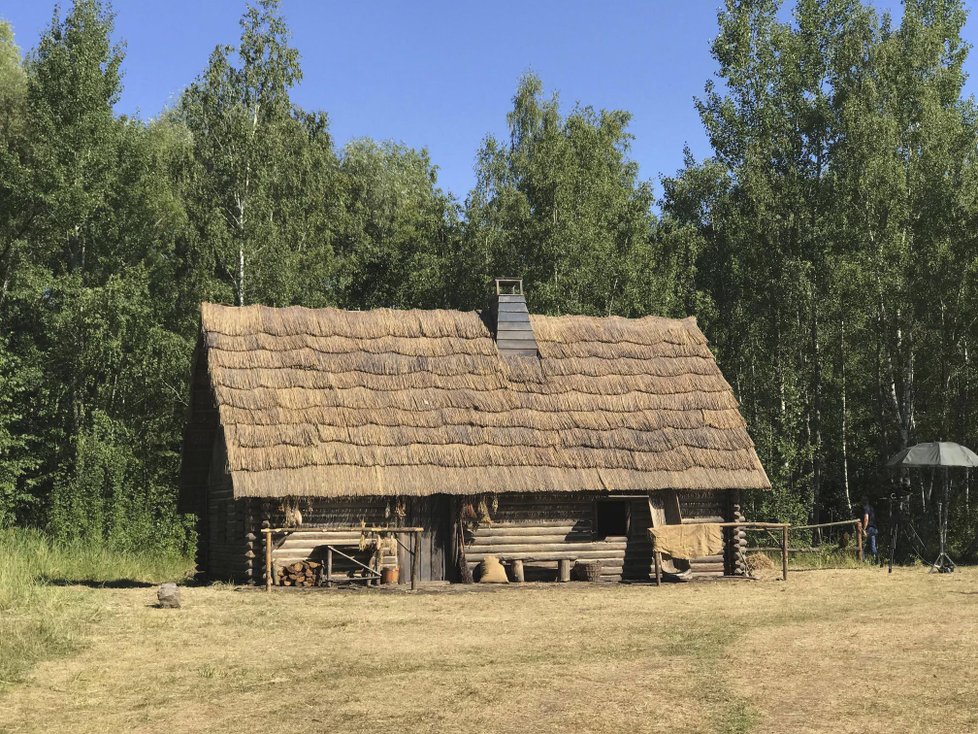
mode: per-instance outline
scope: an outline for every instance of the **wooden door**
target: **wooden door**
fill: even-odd
[[[405,521],[407,525],[425,528],[421,536],[418,577],[420,581],[442,581],[448,579],[447,566],[449,560],[451,540],[450,499],[447,495],[434,495],[427,497],[416,497],[409,500],[408,513]],[[401,582],[410,581],[411,563],[410,556],[403,550],[400,555],[402,571]]]

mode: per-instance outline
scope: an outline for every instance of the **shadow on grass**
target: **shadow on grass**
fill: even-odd
[[[90,588],[105,588],[118,589],[147,588],[159,585],[154,583],[132,579],[115,579],[103,580],[39,576],[38,581],[43,584],[62,587],[73,586],[84,586]]]

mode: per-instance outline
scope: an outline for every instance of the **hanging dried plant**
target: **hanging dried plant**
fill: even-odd
[[[480,523],[492,524],[491,512],[490,511],[488,495],[482,495],[479,501],[477,512],[477,518]]]
[[[289,528],[297,528],[301,526],[303,521],[303,517],[298,505],[298,500],[290,497],[286,497],[278,509],[282,512],[284,517],[284,527]]]
[[[476,521],[478,518],[475,507],[472,501],[466,501],[461,504],[460,509],[460,519],[465,523],[470,523]]]

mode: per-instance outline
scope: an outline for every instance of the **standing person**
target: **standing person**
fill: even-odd
[[[874,508],[870,502],[868,496],[864,495],[862,498],[861,523],[865,537],[864,543],[875,564],[877,558],[877,538],[878,532]]]

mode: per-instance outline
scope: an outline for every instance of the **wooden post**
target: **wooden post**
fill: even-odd
[[[570,559],[563,558],[558,560],[558,580],[561,582],[570,582],[570,577],[571,563]]]
[[[857,558],[861,563],[864,559],[864,544],[862,524],[861,519],[856,526],[857,530],[856,534],[857,538]]]
[[[333,553],[332,546],[327,546],[326,573],[326,584],[327,588],[331,588],[332,579],[333,557]]]
[[[271,528],[271,523],[269,519],[268,504],[268,500],[263,500],[261,504],[262,519],[260,525],[261,535],[264,541],[266,557],[269,554],[269,549],[271,545],[271,536],[267,533]],[[264,573],[266,589],[270,586],[271,570],[271,566],[269,562],[269,558],[266,558]]]
[[[513,578],[514,582],[523,583],[525,579],[524,567],[523,560],[519,559],[514,559],[511,563]]]
[[[272,564],[272,545],[271,530],[266,528],[263,532],[265,541],[265,564],[266,586],[266,591],[270,593],[273,581]]]
[[[787,581],[788,573],[788,526],[784,525],[782,528],[782,576],[784,581]]]
[[[256,521],[253,509],[255,503],[248,498],[243,499],[244,507],[244,521],[246,533],[245,538],[246,542],[245,559],[245,571],[246,583],[249,585],[255,585],[255,560],[256,556],[255,549],[257,537],[253,531],[256,525]]]
[[[414,531],[414,549],[412,555],[411,580],[411,589],[414,590],[417,588],[417,584],[419,573],[419,566],[421,542],[421,533],[418,531]]]
[[[368,585],[375,586],[379,586],[381,583],[380,575],[381,571],[382,559],[383,554],[381,549],[382,547],[382,536],[378,533],[374,533],[376,551],[373,564],[375,573],[378,574],[376,578],[368,582]]]
[[[662,573],[662,561],[661,552],[655,549],[654,554],[655,577],[656,585],[661,587]]]

